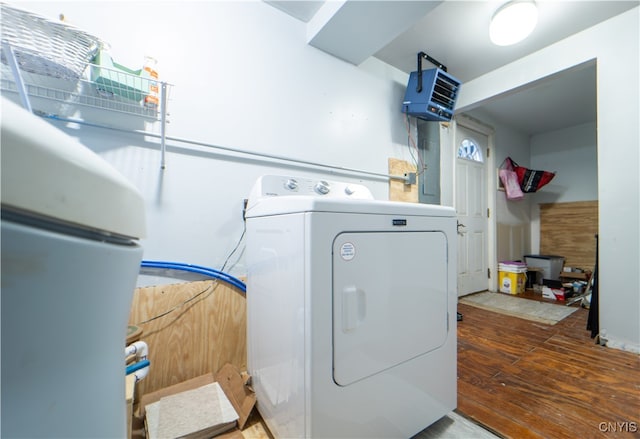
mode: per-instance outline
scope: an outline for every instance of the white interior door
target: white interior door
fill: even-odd
[[[457,124],[455,136],[456,161],[455,206],[458,218],[458,296],[466,295],[471,293],[488,289],[488,238],[487,183],[487,159],[488,136]]]

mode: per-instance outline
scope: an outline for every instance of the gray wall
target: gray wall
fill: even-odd
[[[110,43],[113,60],[133,69],[141,67],[145,54],[157,58],[160,79],[173,84],[170,96],[168,136],[234,149],[386,174],[388,170],[387,157],[393,157],[410,161],[404,117],[400,110],[408,75],[372,58],[357,67],[307,45],[305,24],[260,1],[242,2],[206,2],[49,2],[19,2],[18,6],[56,19],[63,12],[69,21]],[[104,130],[57,123],[110,162],[139,188],[147,202],[148,234],[143,242],[145,259],[172,260],[220,268],[242,234],[242,206],[258,176],[269,173],[359,182],[366,184],[378,199],[388,199],[387,179],[295,164],[278,160],[271,161],[232,152],[173,141],[168,142],[167,167],[161,172],[159,146],[156,139]],[[113,113],[103,113],[103,123],[118,124]],[[232,272],[237,275],[245,274],[242,257]],[[137,128],[160,132],[156,125]]]

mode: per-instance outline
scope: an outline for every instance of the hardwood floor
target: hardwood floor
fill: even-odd
[[[580,309],[556,325],[546,325],[459,304],[458,309],[465,317],[458,325],[458,412],[484,426],[498,435],[508,438],[603,438],[640,437],[640,356],[634,354],[596,345],[586,328],[588,310]]]

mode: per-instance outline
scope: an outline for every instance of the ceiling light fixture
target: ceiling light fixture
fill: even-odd
[[[519,42],[526,38],[534,29],[537,23],[538,14],[535,2],[531,0],[513,0],[500,7],[494,14],[491,20],[490,27],[490,38],[493,43],[500,46],[508,46]]]

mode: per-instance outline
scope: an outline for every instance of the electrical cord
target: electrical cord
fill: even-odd
[[[144,321],[138,323],[135,325],[142,325],[158,319],[163,317],[181,308],[210,290],[213,290],[213,285],[209,285],[204,289],[170,309],[162,313],[148,319]]]
[[[241,235],[236,244],[234,248],[229,254],[226,259],[220,271],[224,271],[229,261],[233,254],[237,251],[241,244],[246,233],[246,221],[243,221],[243,229]],[[240,258],[238,258],[234,264],[229,267],[230,269],[234,267],[237,263],[239,259]],[[242,255],[242,253],[241,253],[239,257]]]
[[[405,124],[407,131],[407,141],[410,154],[416,166],[418,176],[424,173],[425,167],[420,151],[411,134],[411,128],[410,124],[409,115],[405,113]],[[415,149],[415,154],[413,153]]]
[[[237,288],[246,294],[246,284],[242,281],[224,272],[224,270],[232,256],[239,248],[246,233],[246,221],[243,221],[243,230],[234,248],[226,258],[221,270],[217,270],[212,268],[191,264],[187,264],[175,262],[153,261],[143,260],[141,263],[141,268],[152,268],[161,269],[178,270],[200,274],[219,280],[223,281]],[[165,316],[173,312],[199,297],[208,291],[212,289],[211,285],[183,302],[164,312],[137,324],[145,324]],[[230,268],[232,268],[237,263],[243,252],[241,252],[238,258]],[[245,209],[246,207],[246,199],[245,201]]]

